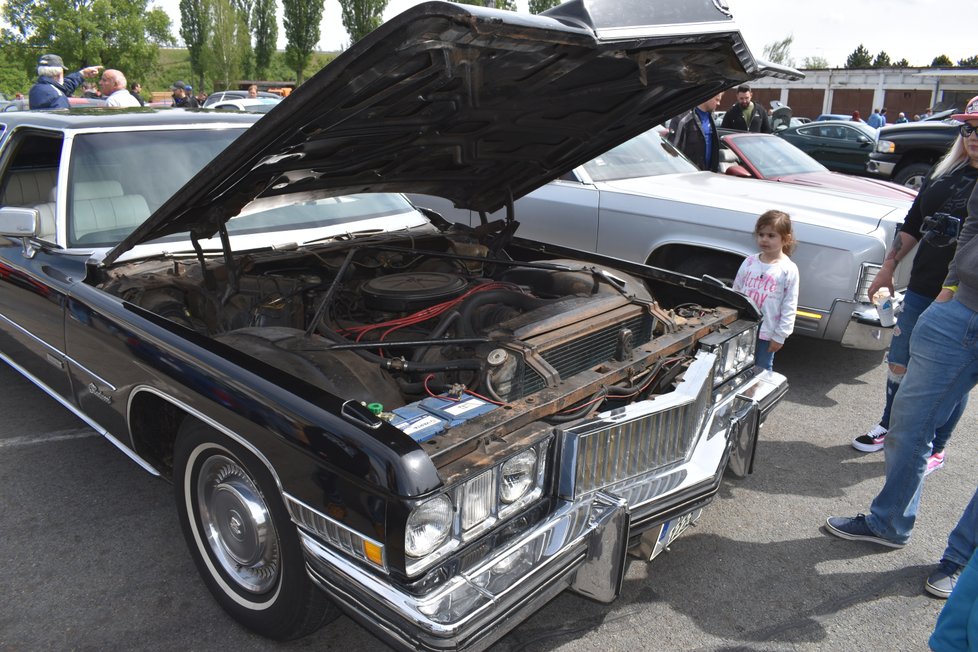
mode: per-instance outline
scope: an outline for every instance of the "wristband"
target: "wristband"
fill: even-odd
[[[942,289],[950,290],[952,293],[956,293],[958,289],[958,285],[946,285],[942,286]]]

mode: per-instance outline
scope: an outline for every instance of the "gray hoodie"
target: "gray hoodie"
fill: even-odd
[[[956,252],[949,266],[948,273],[944,285],[949,286],[957,285],[958,289],[954,296],[957,300],[973,311],[978,312],[978,239],[973,238],[978,232],[978,184],[976,184],[968,203],[968,217],[957,242]]]

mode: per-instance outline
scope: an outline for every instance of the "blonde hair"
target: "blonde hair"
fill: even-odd
[[[932,179],[937,179],[969,163],[970,159],[964,144],[964,139],[959,133],[947,152],[932,169],[929,178]]]
[[[755,235],[764,227],[770,227],[782,237],[782,250],[784,254],[788,255],[792,253],[797,243],[794,237],[792,225],[789,214],[778,210],[768,210],[759,217],[755,225],[754,233]]]

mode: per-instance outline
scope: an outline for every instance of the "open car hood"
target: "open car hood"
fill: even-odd
[[[722,0],[571,0],[537,16],[444,2],[420,3],[387,22],[348,49],[290,95],[223,152],[105,257],[101,264],[109,264],[134,245],[168,234],[189,232],[201,238],[214,236],[222,224],[251,204],[258,208],[327,196],[369,192],[411,192],[445,197],[461,208],[492,212],[603,152],[730,87],[762,75],[801,78],[799,72],[754,60]]]

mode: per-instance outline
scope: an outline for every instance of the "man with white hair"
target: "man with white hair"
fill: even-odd
[[[37,67],[38,79],[32,87],[29,93],[29,105],[32,110],[41,109],[69,109],[68,97],[82,84],[84,78],[91,78],[96,76],[101,66],[90,66],[69,75],[63,75],[66,69],[60,56],[52,54],[46,54],[39,57]]]
[[[129,91],[127,87],[127,81],[124,75],[121,71],[113,69],[106,69],[102,74],[99,83],[100,90],[103,96],[107,98],[106,102],[106,106],[111,107],[137,107],[141,106],[138,100]]]

